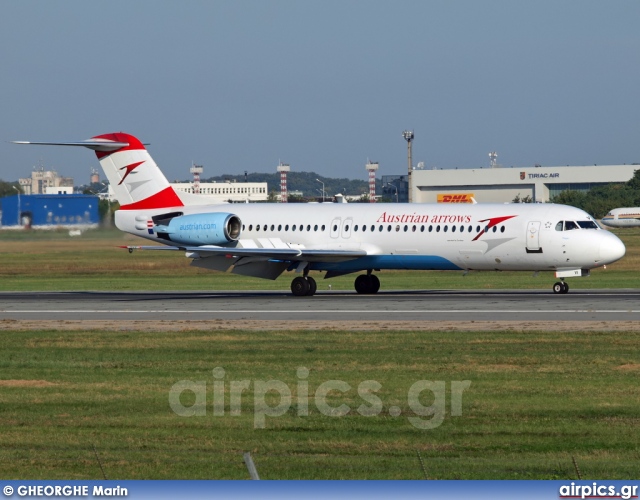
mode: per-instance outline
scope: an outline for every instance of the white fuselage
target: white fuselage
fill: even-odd
[[[606,216],[602,218],[602,224],[612,227],[640,227],[640,207],[627,207],[625,208],[617,208],[610,211]]]
[[[187,206],[165,209],[135,210],[121,210],[116,213],[116,225],[122,230],[159,243],[173,245],[171,241],[161,239],[149,229],[152,225],[151,217],[171,212],[179,212],[183,214],[224,213],[237,215],[242,223],[242,231],[237,241],[229,244],[229,248],[296,248],[334,250],[365,250],[367,255],[345,262],[312,262],[310,269],[343,272],[368,269],[410,269],[525,270],[536,271],[574,269],[591,269],[616,261],[624,255],[624,245],[616,236],[599,228],[590,216],[577,208],[551,204],[265,204],[239,204],[208,206]]]

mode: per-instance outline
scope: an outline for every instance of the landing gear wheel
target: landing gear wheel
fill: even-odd
[[[308,280],[300,276],[293,279],[291,285],[291,290],[294,296],[305,296],[309,294],[310,289],[310,285]]]
[[[556,294],[564,294],[568,293],[569,289],[569,285],[565,282],[556,282],[553,286],[553,292]]]
[[[359,275],[356,279],[354,284],[356,292],[360,294],[364,294],[368,293],[368,280],[366,275]]]
[[[370,280],[371,280],[372,288],[370,293],[374,294],[378,292],[380,288],[380,281],[377,276],[373,274],[369,276]]]
[[[317,288],[317,284],[314,278],[313,278],[309,276],[309,277],[306,278],[309,285],[309,290],[307,294],[309,296],[313,296],[316,292]]]
[[[376,275],[359,275],[356,279],[354,284],[355,286],[355,290],[360,294],[373,294],[377,293],[380,287],[380,282]]]

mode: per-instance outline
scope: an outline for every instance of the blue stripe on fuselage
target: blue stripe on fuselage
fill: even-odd
[[[315,270],[324,270],[341,271],[352,270],[357,271],[367,269],[432,270],[461,270],[461,268],[450,261],[444,258],[437,256],[413,255],[373,255],[342,262],[332,263],[327,262],[323,263],[315,262],[310,263],[310,269]]]

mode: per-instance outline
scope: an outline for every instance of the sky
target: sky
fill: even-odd
[[[280,160],[298,171],[313,171],[324,176],[367,180],[366,161],[379,161],[378,176],[407,172],[407,146],[401,132],[414,131],[413,163],[424,162],[426,168],[487,168],[491,151],[498,152],[498,163],[507,167],[640,163],[640,3],[636,0],[599,1],[587,0],[388,0],[193,0],[162,2],[153,0],[67,1],[0,0],[0,179],[9,181],[28,176],[35,165],[74,177],[76,185],[88,182],[91,168],[100,168],[93,152],[87,149],[13,145],[11,140],[74,141],[121,130],[139,137],[169,179],[188,179],[191,162],[204,165],[203,177],[248,172],[274,172]]]

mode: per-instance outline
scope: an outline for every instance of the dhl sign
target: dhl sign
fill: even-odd
[[[472,197],[473,198],[475,193],[459,193],[455,194],[438,194],[437,199],[437,203],[473,203]]]

